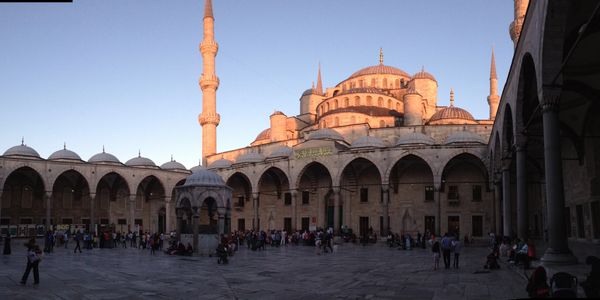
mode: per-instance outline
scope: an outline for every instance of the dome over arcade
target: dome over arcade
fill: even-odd
[[[450,96],[450,106],[444,108],[440,110],[433,114],[427,124],[437,124],[441,123],[444,124],[449,124],[456,123],[456,120],[461,120],[461,123],[474,123],[475,121],[474,117],[470,113],[464,109],[454,106],[454,93],[451,89]]]
[[[271,130],[272,129],[268,128],[259,133],[256,138],[255,141],[266,140],[266,139],[270,139],[271,134]]]
[[[273,150],[267,157],[268,158],[274,158],[289,157],[293,152],[292,148],[286,146],[282,146]]]
[[[94,155],[88,160],[88,162],[93,163],[112,163],[121,164],[121,163],[114,155],[105,152],[104,147],[102,152]]]
[[[187,171],[187,168],[182,164],[178,162],[176,162],[171,156],[171,160],[161,165],[160,168],[166,170],[176,170]]]
[[[365,136],[357,139],[351,144],[350,148],[385,148],[386,144],[380,138],[372,136]]]
[[[57,151],[51,154],[48,158],[50,160],[67,160],[82,161],[81,157],[76,153],[70,150],[66,149],[66,145],[65,144],[64,148]]]
[[[187,177],[185,182],[182,186],[226,186],[225,181],[219,175],[212,171],[204,169],[198,169]]]
[[[336,131],[332,129],[328,128],[322,128],[317,130],[310,133],[307,139],[308,140],[334,140],[346,142],[342,135],[341,135]]]
[[[227,168],[231,166],[232,164],[233,163],[229,160],[225,159],[218,159],[211,163],[208,167],[209,169],[222,168]]]
[[[262,155],[256,152],[248,152],[248,153],[240,155],[236,160],[235,162],[236,164],[247,163],[255,163],[264,161],[265,157]]]
[[[139,152],[138,156],[131,159],[126,162],[125,165],[129,166],[146,167],[156,167],[155,163],[151,160],[147,158],[143,157],[142,158],[140,153]]]
[[[483,137],[473,132],[464,130],[465,131],[460,131],[452,133],[446,137],[444,144],[450,144],[475,143],[486,144],[487,142]]]
[[[10,148],[4,152],[3,156],[20,156],[29,157],[40,158],[40,156],[38,152],[32,148],[24,144],[24,141],[22,141],[22,144]]]
[[[400,136],[398,140],[396,141],[395,146],[410,145],[433,145],[435,144],[435,140],[431,137],[419,132],[412,132],[407,134]]]

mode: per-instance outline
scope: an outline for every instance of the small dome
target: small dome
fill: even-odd
[[[416,90],[414,87],[414,86],[411,85],[407,90],[406,94],[405,95],[415,94],[416,95],[420,95]]]
[[[451,133],[451,134],[447,136],[444,143],[446,144],[469,143],[473,143],[486,144],[487,142],[483,137],[475,133],[468,131],[459,131],[457,132]]]
[[[428,123],[430,123],[446,119],[461,119],[470,121],[474,121],[474,117],[467,111],[461,108],[453,106],[449,106],[442,109],[433,114]]]
[[[103,152],[97,154],[91,157],[88,161],[88,162],[93,163],[112,163],[121,164],[121,162],[113,155],[109,153],[104,152],[104,149]]]
[[[429,79],[433,81],[437,82],[437,81],[433,75],[425,71],[424,68],[422,70],[418,72],[413,75],[412,79]]]
[[[395,146],[410,145],[433,145],[435,144],[435,140],[431,137],[419,132],[412,132],[407,134],[400,137],[396,142]]]
[[[366,136],[359,138],[352,143],[350,147],[351,148],[385,148],[386,146],[384,142],[380,138],[371,136]]]
[[[225,182],[219,175],[212,171],[204,169],[198,169],[189,176],[187,177],[185,182],[182,186],[225,186]]]
[[[293,153],[293,150],[289,147],[285,146],[281,146],[272,151],[267,157],[267,158],[271,158],[288,157]]]
[[[310,133],[308,137],[308,140],[336,140],[346,142],[344,138],[336,131],[332,129],[328,128],[324,128],[316,130]]]
[[[272,116],[277,115],[281,115],[285,116],[285,114],[283,112],[279,111],[275,111],[270,115]]]
[[[314,94],[316,94],[316,93],[315,89],[311,88],[306,90],[302,93],[302,96],[306,96]]]
[[[259,133],[256,138],[255,141],[265,140],[268,139],[270,140],[271,133],[271,129],[269,128],[268,128]]]
[[[165,163],[160,166],[161,169],[168,170],[187,170],[184,165],[180,163],[173,160],[170,161]]]
[[[66,145],[65,148],[57,151],[51,154],[48,158],[50,160],[71,160],[80,161],[82,160],[79,155],[72,151],[66,149]]]
[[[208,167],[209,169],[222,168],[227,168],[231,166],[232,164],[233,163],[229,160],[225,159],[218,159],[211,163]]]
[[[255,163],[264,161],[264,156],[256,152],[248,152],[248,153],[238,156],[235,162],[236,163],[238,164],[243,163]]]
[[[190,171],[193,173],[201,170],[205,170],[207,169],[203,166],[199,164],[199,165],[196,166],[191,168]]]
[[[402,76],[406,77],[410,77],[410,75],[404,71],[394,67],[388,66],[382,64],[378,64],[380,65],[370,66],[362,69],[352,74],[348,79],[351,79],[357,77],[366,75],[381,74],[388,74]]]
[[[40,158],[40,156],[37,151],[32,148],[27,146],[23,143],[20,145],[18,145],[10,148],[4,152],[3,156],[22,156]]]
[[[143,157],[140,156],[142,155],[138,155],[138,157],[135,157],[129,160],[125,163],[125,165],[130,166],[135,166],[152,167],[156,167],[155,163],[151,160],[147,158]]]
[[[389,95],[380,89],[373,87],[364,87],[360,88],[353,88],[343,91],[337,95],[356,94],[360,93],[379,94],[389,96]]]

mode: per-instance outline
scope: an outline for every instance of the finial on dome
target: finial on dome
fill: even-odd
[[[66,150],[66,142],[64,142],[63,149]]]
[[[422,67],[421,72],[425,72],[424,65],[422,65]]]
[[[173,154],[171,154],[171,162],[175,161],[173,159]]]
[[[313,80],[311,88],[314,92],[315,89],[315,85]]]
[[[138,157],[141,157],[141,151],[139,148],[138,153]]]
[[[380,65],[384,65],[383,64],[384,57],[382,48],[380,46],[380,52],[379,57]]]
[[[209,18],[214,18],[213,13],[212,5],[212,1],[210,0],[205,0],[204,18],[211,17]]]
[[[102,153],[105,153],[105,147],[103,144],[102,149]]]
[[[20,145],[24,146],[24,135],[22,138],[22,144]]]
[[[454,92],[452,88],[451,87],[450,96],[450,106],[453,107],[454,103]]]

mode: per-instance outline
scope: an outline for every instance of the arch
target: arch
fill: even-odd
[[[338,109],[338,99],[335,99],[334,102],[334,109]]]
[[[420,156],[411,153],[403,156],[395,162],[387,171],[386,175],[389,183],[395,193],[398,193],[402,184],[407,184],[412,185],[416,184],[421,185],[434,185],[434,173],[429,163]],[[403,177],[410,173],[411,178],[408,180],[403,180]]]
[[[356,106],[360,106],[361,104],[361,100],[359,96],[355,96],[354,101],[355,101],[354,105]]]
[[[383,107],[384,105],[384,101],[382,97],[378,97],[378,107]]]
[[[6,167],[6,169],[4,169],[6,175],[4,178],[0,178],[0,186],[4,186],[5,183],[7,178],[13,173],[23,168],[31,169],[33,171],[38,174],[45,188],[51,186],[46,178],[46,176],[42,176],[42,174],[46,175],[45,169],[42,165],[36,164],[31,164],[27,162],[20,162],[10,167]]]
[[[330,106],[328,101],[326,104],[325,102],[325,112],[328,112],[330,110]]]
[[[384,76],[382,85],[384,89],[387,89],[388,88],[388,84],[387,77],[386,79]]]
[[[387,106],[388,109],[392,109],[393,107],[392,100],[390,99],[388,99]]]
[[[348,97],[346,97],[345,99],[344,97],[344,102],[343,107],[349,107],[350,105],[350,101]]]
[[[28,166],[21,166],[12,170],[5,179],[1,187],[3,191],[0,201],[3,217],[11,217],[10,224],[17,224],[21,223],[20,217],[25,217],[30,218],[33,224],[41,224],[46,215],[46,203],[44,200],[46,193],[46,188],[44,180],[38,171]]]
[[[252,197],[252,193],[257,192],[257,189],[253,188],[253,184],[252,183],[247,175],[243,173],[238,171],[229,176],[225,184],[231,188],[232,188],[232,197],[238,198],[243,197],[243,201],[249,201]]]
[[[272,166],[262,172],[259,178],[258,185],[258,189],[259,193],[262,193],[264,186],[269,182],[274,184],[276,188],[275,192],[277,193],[277,198],[281,198],[282,193],[286,190],[290,190],[290,183],[287,175],[284,171],[277,167]],[[267,192],[271,192],[270,190]]]
[[[59,220],[67,218],[71,218],[72,224],[81,224],[81,218],[88,216],[90,207],[90,190],[88,180],[78,171],[71,168],[60,173],[53,182],[52,193],[53,208],[52,212],[55,218]],[[61,224],[66,223],[67,222],[56,222]]]
[[[441,176],[442,180],[442,188],[445,183],[447,183],[446,178],[449,172],[453,172],[457,167],[457,166],[461,166],[461,172],[463,172],[467,166],[472,167],[479,171],[481,176],[482,176],[482,180],[476,182],[483,184],[489,189],[489,179],[488,170],[481,158],[471,153],[465,152],[454,156],[447,161],[443,168]],[[464,183],[459,181],[455,183]],[[461,164],[467,164],[462,166]]]
[[[366,105],[368,106],[372,106],[372,98],[371,96],[367,96],[366,99]]]
[[[335,177],[337,185],[341,187],[344,174],[349,167],[353,164],[362,164],[363,168],[366,165],[370,165],[374,166],[380,179],[379,181],[382,183],[385,182],[382,170],[383,169],[374,162],[375,160],[363,155],[358,156],[353,156],[344,160],[340,165],[341,167],[339,172]]]
[[[409,156],[413,156],[425,162],[434,175],[434,177],[436,173],[433,167],[435,164],[433,161],[429,160],[427,155],[420,154],[419,152],[413,151],[406,151],[408,152],[403,152],[403,154],[394,161],[391,161],[394,163],[389,165],[384,174],[384,178],[389,179],[391,175],[392,171],[394,167],[398,162],[404,158]]]
[[[332,182],[332,179],[330,170],[322,163],[317,161],[313,161],[303,167],[300,171],[296,177],[296,187],[299,191],[301,187],[300,187],[303,176],[308,175],[308,176],[319,175],[319,173],[314,174],[316,171],[313,169],[317,169],[320,171],[326,171],[323,173],[330,177],[330,182]]]
[[[512,149],[514,142],[514,126],[513,119],[514,121],[512,110],[510,104],[506,103],[504,111],[504,119],[502,124],[503,126],[502,130],[503,136],[502,142],[503,147],[502,147],[505,154],[503,157],[508,156]]]

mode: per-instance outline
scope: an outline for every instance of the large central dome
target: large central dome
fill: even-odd
[[[386,74],[402,76],[410,78],[411,76],[406,72],[400,69],[393,67],[381,64],[378,65],[372,66],[370,66],[362,69],[352,74],[348,79],[351,79],[357,77],[366,75],[381,74]]]

